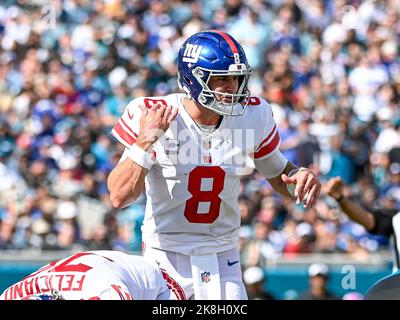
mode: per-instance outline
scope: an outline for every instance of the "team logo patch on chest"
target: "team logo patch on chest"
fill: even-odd
[[[167,138],[164,142],[164,149],[166,154],[178,154],[180,147],[180,142],[178,139],[174,139]]]
[[[211,155],[203,155],[202,159],[203,163],[208,164],[212,163],[212,159]]]

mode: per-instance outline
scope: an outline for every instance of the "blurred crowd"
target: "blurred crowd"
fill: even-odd
[[[126,251],[141,251],[140,226],[144,215],[145,195],[129,207],[118,211],[111,208],[106,183],[107,176],[123,152],[123,148],[109,133],[128,103],[133,97],[165,95],[176,91],[177,50],[188,36],[203,29],[221,29],[235,37],[243,46],[254,72],[250,81],[251,93],[266,98],[271,104],[282,140],[281,149],[285,156],[295,164],[312,168],[323,181],[339,175],[350,185],[346,193],[365,206],[376,208],[398,208],[400,201],[400,63],[399,54],[400,32],[400,6],[397,0],[367,0],[363,1],[327,0],[196,0],[142,0],[133,1],[111,0],[2,0],[0,7],[0,249],[112,249]],[[367,234],[364,228],[350,221],[341,213],[333,199],[323,195],[315,208],[306,209],[276,195],[262,176],[256,172],[243,179],[239,203],[242,220],[240,237],[243,267],[262,265],[279,256],[309,253],[345,253],[363,261],[368,259],[368,253],[388,249],[388,240]]]

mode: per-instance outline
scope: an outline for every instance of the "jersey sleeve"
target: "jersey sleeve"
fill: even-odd
[[[393,210],[393,212],[389,210],[385,211],[371,210],[372,214],[374,215],[375,221],[374,228],[370,230],[369,229],[369,233],[384,236],[388,238],[393,234],[393,227],[392,220],[395,213]]]
[[[272,110],[270,106],[264,99],[260,99],[261,104],[258,108],[260,109],[260,114],[259,112],[260,119],[258,119],[260,124],[257,136],[258,140],[255,145],[254,160],[261,160],[269,157],[279,147],[280,143],[280,138],[276,123],[273,118]]]
[[[133,300],[132,296],[130,295],[129,291],[125,286],[112,284],[98,295],[98,300]]]
[[[131,101],[126,107],[122,115],[119,119],[117,123],[113,128],[111,132],[114,137],[121,143],[126,147],[129,148],[135,143],[138,136],[139,131],[140,127],[140,119],[142,111],[139,106],[143,100],[142,98],[138,98]]]

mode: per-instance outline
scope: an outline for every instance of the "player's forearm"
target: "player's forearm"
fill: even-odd
[[[108,178],[108,187],[110,194],[110,200],[113,207],[118,208],[122,208],[138,198],[144,189],[144,183],[148,170],[143,168],[137,164],[129,158],[127,158],[116,166],[111,172]]]
[[[362,225],[368,230],[370,230],[374,228],[375,222],[374,217],[372,213],[364,209],[360,206],[348,199],[344,197],[341,197],[338,202],[340,206],[342,209],[350,219]]]
[[[274,178],[270,179],[268,179],[268,181],[276,192],[280,193],[280,194],[289,198],[294,199],[294,198],[289,192],[287,188],[287,185],[282,181],[281,177],[282,173],[287,175],[293,170],[298,169],[298,167],[294,166],[289,160],[281,174]]]

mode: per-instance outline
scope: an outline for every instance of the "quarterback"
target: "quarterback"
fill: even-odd
[[[238,200],[241,176],[251,173],[252,164],[262,173],[276,191],[301,203],[306,207],[314,206],[318,198],[321,186],[315,175],[307,168],[298,168],[286,160],[279,150],[280,139],[270,106],[263,98],[250,96],[247,86],[251,70],[242,47],[232,36],[217,30],[195,33],[183,43],[178,54],[178,83],[183,92],[162,97],[140,97],[130,102],[111,133],[126,147],[118,164],[108,176],[108,185],[112,206],[119,208],[127,206],[145,190],[147,199],[145,216],[142,228],[144,256],[156,261],[183,287],[186,298],[205,299],[247,299],[242,279],[237,246],[240,223]]]

